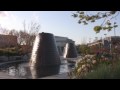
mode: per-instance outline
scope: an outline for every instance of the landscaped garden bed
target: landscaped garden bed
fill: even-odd
[[[82,58],[82,60],[79,60],[76,64],[75,69],[69,73],[70,77],[70,78],[75,79],[119,79],[120,77],[120,59],[118,58],[119,59],[114,59],[112,55],[105,53],[106,54],[102,54],[98,56],[96,55],[88,55]]]
[[[9,48],[0,48],[0,63],[3,62],[11,61],[22,60],[26,60],[30,58],[30,55],[26,54],[28,53],[23,53],[21,48],[19,47],[13,47]]]

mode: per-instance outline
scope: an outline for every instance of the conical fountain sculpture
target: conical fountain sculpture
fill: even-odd
[[[35,79],[46,76],[58,74],[60,70],[60,65],[61,63],[59,54],[56,44],[55,39],[53,34],[49,33],[41,33],[37,36],[36,37],[33,48],[31,58],[29,63],[30,69],[32,76],[33,79]]]
[[[64,54],[64,58],[77,58],[78,54],[77,56],[77,51],[74,43],[67,43],[65,47]]]
[[[38,67],[36,68],[44,67],[55,66],[59,66],[61,63],[59,54],[56,44],[55,39],[53,34],[49,33],[41,33],[37,36],[36,37],[33,48],[31,57],[29,65],[31,66],[29,67]]]

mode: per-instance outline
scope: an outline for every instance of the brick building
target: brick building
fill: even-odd
[[[93,53],[106,51],[109,52],[111,52],[116,49],[120,50],[120,36],[109,36],[111,37],[107,37],[103,39],[95,41],[96,42],[88,43],[88,45],[91,49],[91,50]]]
[[[17,40],[17,36],[9,35],[4,35],[0,34],[0,48],[10,47],[14,47],[18,45]]]

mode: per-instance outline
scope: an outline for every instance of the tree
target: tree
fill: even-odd
[[[2,34],[6,34],[6,36],[9,32],[9,30],[5,28],[1,27],[1,24],[0,26],[0,33]]]
[[[31,21],[29,25],[28,24],[28,28],[26,28],[26,25],[25,20],[23,24],[24,30],[25,35],[24,36],[26,45],[31,45],[32,46],[35,39],[35,37],[39,32],[40,28],[40,24],[34,21]]]
[[[89,45],[83,44],[79,45],[76,46],[76,47],[79,54],[84,54],[82,55],[91,54],[90,49],[88,46]]]
[[[10,30],[9,30],[8,34],[11,35],[17,36],[18,38],[19,34],[19,31],[18,31],[14,29]]]
[[[40,28],[40,24],[35,22],[31,21],[29,25],[26,25],[25,21],[24,20],[23,25],[24,30],[18,30],[20,31],[13,29],[8,31],[10,32],[7,34],[17,36],[18,40],[18,43],[21,45],[28,45],[33,46],[33,44],[35,37],[39,32]],[[28,28],[25,27],[28,26]]]
[[[10,30],[4,29],[2,29],[2,33],[4,34],[17,36],[18,41],[19,45],[28,45],[33,46],[33,43],[35,39],[35,37],[39,32],[40,28],[40,24],[33,21],[29,22],[31,23],[27,25],[26,24],[24,20],[23,25],[24,30],[19,30],[19,31],[14,29]],[[25,27],[28,26],[28,28]]]
[[[103,19],[103,23],[102,21],[101,25],[98,25],[94,27],[94,31],[97,33],[98,33],[102,30],[106,30],[110,31],[114,28],[118,27],[117,23],[116,22],[112,22],[113,18],[114,19],[118,16],[120,12],[118,11],[102,11],[94,12],[94,14],[90,14],[90,12],[84,11],[78,11],[72,14],[74,15],[72,15],[74,18],[78,18],[79,19],[78,22],[80,24],[88,25],[89,23],[93,23],[97,21],[98,20]]]

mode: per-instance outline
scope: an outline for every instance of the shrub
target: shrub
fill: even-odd
[[[17,47],[14,47],[10,48],[6,48],[0,49],[0,56],[6,55],[4,56],[10,56],[21,55],[22,53],[21,48]]]
[[[83,77],[87,78],[84,76],[89,75],[87,76],[93,78],[91,76],[93,75],[94,78],[97,78],[97,75],[101,75],[100,79],[102,76],[103,74],[103,77],[105,73],[105,76],[109,78],[108,75],[110,74],[106,72],[111,71],[109,69],[109,65],[110,67],[113,63],[113,61],[112,60],[108,60],[110,59],[106,57],[99,57],[99,60],[97,56],[93,55],[88,55],[84,57],[83,56],[82,60],[81,60],[76,63],[75,69],[71,72],[72,74],[71,75],[75,78],[83,78]],[[90,74],[94,71],[96,75],[95,76],[92,74]],[[99,69],[96,71],[96,70],[98,67]]]
[[[97,67],[95,71],[94,69],[94,71],[89,73],[85,76],[82,77],[82,79],[120,79],[120,61],[118,61],[114,64],[116,65],[110,65],[102,64]]]
[[[110,71],[111,68],[105,64],[103,64],[99,65],[96,69],[97,70],[93,70],[93,71],[88,73],[82,77],[80,78],[85,79],[109,79],[111,74],[111,69]]]

